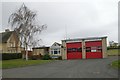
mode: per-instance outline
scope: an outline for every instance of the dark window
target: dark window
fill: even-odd
[[[98,47],[86,47],[86,52],[102,52],[102,47],[100,46],[96,46]]]
[[[60,51],[57,52],[60,54]]]
[[[54,54],[57,54],[57,51],[54,51]]]
[[[86,47],[86,52],[91,52],[91,47]]]
[[[56,44],[53,45],[56,46]]]
[[[68,48],[67,51],[67,53],[72,52],[72,48]]]
[[[68,53],[72,52],[76,52],[77,50],[77,48],[68,48],[67,51]]]
[[[72,52],[76,52],[77,50],[77,48],[72,48]]]
[[[98,46],[97,48],[97,52],[102,52],[102,46]]]
[[[51,51],[51,54],[53,54],[53,51]]]
[[[101,45],[100,47],[99,45],[97,49],[102,49]]]
[[[102,52],[102,49],[98,49],[100,50],[97,50],[97,52]]]
[[[82,52],[82,48],[78,48],[77,50],[78,52]]]

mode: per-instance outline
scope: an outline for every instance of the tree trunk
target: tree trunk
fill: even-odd
[[[25,54],[26,52],[25,56],[27,61],[28,59],[28,54],[27,45],[26,38],[25,40],[26,44],[25,42],[26,49]]]
[[[26,60],[28,60],[28,50],[26,48]]]
[[[22,59],[24,59],[25,58],[25,54],[23,52],[22,54]]]
[[[22,52],[22,59],[25,59],[25,52],[26,54],[25,50],[25,48]]]

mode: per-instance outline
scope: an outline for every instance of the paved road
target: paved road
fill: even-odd
[[[94,59],[78,60],[65,60],[57,61],[46,64],[39,65],[35,66],[24,67],[22,68],[6,69],[3,70],[3,78],[117,78],[118,76],[118,70],[111,68],[110,65],[109,65],[112,61],[117,60],[118,57],[117,56],[113,56],[111,57],[110,57],[106,59]]]

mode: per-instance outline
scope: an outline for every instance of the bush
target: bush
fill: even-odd
[[[33,60],[37,60],[38,59],[37,56],[31,56],[30,59]]]
[[[48,60],[51,59],[50,55],[48,54],[44,54],[46,55],[43,55],[42,59],[44,60]]]
[[[28,58],[32,60],[42,59],[42,55],[32,55],[32,56]]]
[[[62,60],[62,56],[60,56],[59,55],[58,60]]]
[[[117,48],[111,47],[107,47],[107,50],[118,49],[120,49],[120,47],[115,47]]]
[[[20,53],[2,53],[2,60],[6,60],[17,59],[22,58],[22,54]]]

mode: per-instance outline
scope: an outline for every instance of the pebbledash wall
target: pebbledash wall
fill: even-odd
[[[107,58],[107,36],[103,37],[96,37],[82,38],[72,39],[62,40],[62,50],[61,48],[62,52],[62,59],[87,59],[102,58]]]

